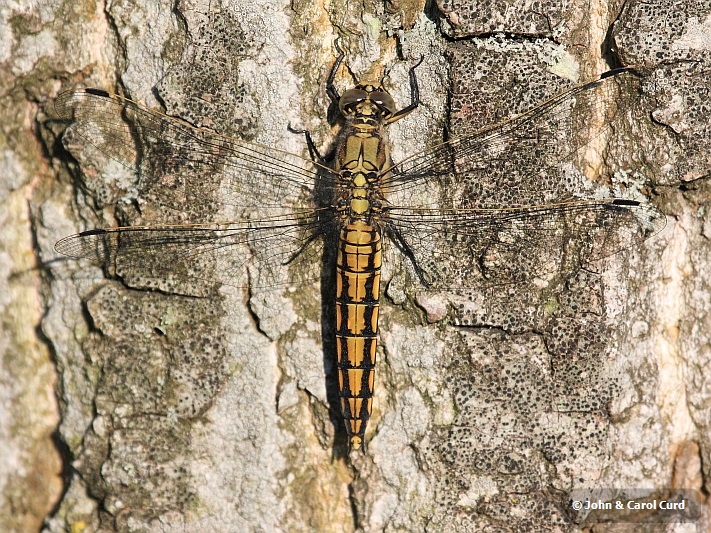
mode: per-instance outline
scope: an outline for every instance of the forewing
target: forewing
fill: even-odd
[[[593,151],[600,149],[617,122],[625,119],[625,98],[639,92],[639,79],[629,68],[609,72],[598,80],[572,88],[519,115],[435,146],[412,156],[393,166],[390,173],[383,179],[382,190],[394,205],[416,207],[440,206],[454,208],[496,208],[504,206],[556,203],[591,191],[590,185],[581,173],[561,163],[586,158],[586,147]],[[432,194],[432,188],[439,189],[440,195]]]
[[[205,215],[205,200],[234,207],[237,213],[250,213],[253,208],[282,210],[289,207],[304,208],[304,198],[319,203],[319,198],[313,199],[315,181],[319,180],[320,188],[316,193],[327,197],[336,177],[329,168],[316,166],[313,162],[291,153],[215,133],[203,128],[196,128],[185,122],[145,108],[126,98],[96,89],[85,89],[61,93],[55,101],[56,114],[60,119],[73,121],[65,137],[78,136],[82,142],[90,144],[125,168],[140,173],[139,193],[165,212],[173,221],[190,221]]]

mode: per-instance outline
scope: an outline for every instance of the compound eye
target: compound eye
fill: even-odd
[[[375,91],[370,94],[370,98],[380,109],[385,111],[389,114],[393,114],[396,112],[396,108],[395,103],[393,99],[390,94],[384,91]]]
[[[359,89],[349,89],[341,97],[339,101],[339,108],[342,114],[352,114],[352,107],[368,98],[368,94],[365,90]]]

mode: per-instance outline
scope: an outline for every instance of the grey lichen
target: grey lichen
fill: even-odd
[[[597,484],[670,483],[673,413],[684,412],[685,438],[698,440],[707,466],[708,393],[699,377],[708,365],[703,325],[708,321],[708,211],[697,207],[708,191],[708,47],[703,43],[709,15],[701,2],[670,13],[643,2],[628,2],[620,14],[612,3],[601,33],[585,14],[585,2],[521,2],[516,5],[440,3],[444,13],[429,12],[447,32],[470,42],[446,44],[432,21],[411,11],[421,4],[407,2],[367,5],[294,2],[289,5],[264,0],[225,6],[198,2],[178,5],[179,16],[166,4],[111,5],[105,18],[82,4],[53,41],[38,34],[14,72],[29,72],[42,42],[65,53],[59,77],[117,86],[145,104],[201,126],[299,154],[306,154],[303,138],[286,131],[289,123],[310,128],[321,147],[331,140],[323,84],[334,55],[328,35],[341,35],[349,67],[358,74],[381,75],[401,106],[409,101],[407,71],[424,54],[418,71],[423,106],[390,130],[396,160],[443,140],[440,125],[448,101],[454,113],[446,134],[468,132],[528,107],[600,69],[598,51],[613,20],[617,54],[624,62],[644,63],[643,104],[606,129],[597,186],[613,186],[649,197],[656,187],[680,222],[658,239],[607,260],[555,277],[546,271],[523,291],[502,287],[418,295],[406,266],[395,261],[387,265],[380,372],[367,454],[344,458],[335,443],[338,406],[328,401],[327,358],[318,338],[329,329],[320,319],[319,284],[294,283],[290,290],[242,289],[263,275],[254,267],[236,282],[227,262],[203,270],[200,289],[170,278],[157,282],[141,269],[119,269],[121,280],[100,281],[98,271],[65,266],[41,328],[55,348],[65,414],[60,430],[78,471],[47,530],[60,531],[85,523],[96,529],[237,530],[317,527],[321,530],[522,530],[575,528],[565,508],[567,490]],[[176,209],[180,199],[127,175],[108,159],[80,149],[67,135],[64,144],[82,165],[82,185],[70,208],[67,191],[35,210],[52,230],[40,229],[38,240],[47,255],[52,241],[74,230],[68,217],[93,223],[179,221],[200,216],[216,221],[230,210],[218,167],[206,174],[188,209]],[[560,174],[542,176],[570,188],[590,180],[570,165]],[[672,360],[693,377],[682,383],[668,370]],[[492,255],[485,267],[503,272],[510,265]],[[655,407],[657,385],[673,400]],[[689,61],[653,71],[655,61]],[[483,199],[491,192],[483,185],[467,192]],[[345,68],[336,81],[343,88],[352,82]],[[448,67],[457,87],[446,93]],[[670,241],[677,263],[662,254]],[[121,79],[109,80],[101,73],[118,71]],[[550,253],[544,241],[533,252]]]

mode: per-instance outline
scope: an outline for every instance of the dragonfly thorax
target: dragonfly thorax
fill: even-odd
[[[372,215],[373,207],[381,204],[380,200],[379,185],[383,169],[389,164],[389,158],[387,146],[382,137],[374,132],[366,133],[358,130],[356,126],[352,125],[350,131],[347,131],[338,152],[337,163],[337,169],[340,175],[342,205],[346,206],[343,213],[350,217],[361,219],[368,218]]]
[[[374,171],[368,172],[344,170],[342,172],[344,188],[344,193],[347,197],[346,203],[348,216],[351,218],[364,218],[370,216],[373,205],[371,201],[375,191],[374,186],[380,173]]]

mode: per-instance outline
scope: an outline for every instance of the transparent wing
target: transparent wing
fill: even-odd
[[[319,250],[330,219],[328,205],[334,179],[333,171],[293,154],[217,134],[145,108],[123,97],[93,88],[61,93],[55,102],[57,117],[73,121],[65,133],[64,141],[73,151],[82,149],[73,142],[91,146],[138,177],[135,195],[140,199],[140,212],[125,217],[126,227],[87,231],[61,240],[55,245],[58,252],[74,258],[86,258],[120,276],[134,286],[198,295],[211,294],[218,284],[242,287],[248,284],[253,287],[271,288],[318,279],[320,274]]]
[[[55,246],[56,251],[71,258],[88,260],[127,280],[133,286],[195,296],[210,296],[221,285],[271,288],[303,283],[319,279],[321,264],[318,257],[322,241],[316,239],[329,233],[324,229],[325,221],[312,211],[304,211],[297,217],[280,216],[256,221],[240,220],[221,223],[178,225],[133,226],[91,230],[61,239]],[[319,213],[327,217],[329,213]]]
[[[634,98],[639,80],[631,70],[623,69],[609,73],[597,81],[577,86],[516,117],[434,147],[394,165],[391,172],[383,181],[383,190],[389,202],[386,216],[391,237],[419,269],[418,276],[432,288],[453,289],[520,283],[554,272],[569,272],[643,241],[660,231],[665,226],[665,217],[651,206],[640,201],[616,197],[609,189],[591,181],[576,166],[576,158],[585,159],[587,150],[602,151],[610,136],[625,123],[626,97]]]
[[[145,108],[126,98],[95,88],[60,93],[54,104],[57,117],[73,122],[65,135],[68,139],[77,136],[126,168],[139,173],[141,177],[140,192],[164,209],[172,210],[176,220],[191,220],[191,215],[204,216],[204,196],[213,197],[216,201],[245,210],[258,207],[263,209],[293,207],[304,207],[305,196],[317,202],[319,198],[313,198],[315,184],[318,178],[320,195],[327,196],[334,186],[336,175],[329,169],[297,155],[194,127],[185,122]]]
[[[590,189],[569,168],[559,169],[559,163],[569,161],[575,156],[585,157],[582,148],[598,149],[598,144],[604,144],[606,135],[623,119],[629,98],[638,93],[639,79],[631,69],[619,69],[605,74],[598,80],[576,86],[519,115],[435,146],[412,156],[393,166],[383,180],[382,189],[394,205],[426,207],[440,201],[438,197],[418,195],[418,190],[441,180],[449,200],[447,207],[479,208],[537,204],[558,202]]]
[[[415,265],[422,270],[417,274],[429,288],[447,290],[524,283],[535,278],[545,279],[548,274],[572,272],[593,262],[623,250],[650,237],[663,229],[667,220],[654,207],[635,201],[611,198],[599,200],[574,200],[557,204],[537,205],[492,209],[439,210],[392,208],[388,218],[400,247],[409,249]]]

